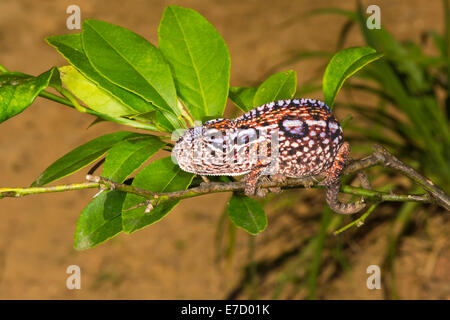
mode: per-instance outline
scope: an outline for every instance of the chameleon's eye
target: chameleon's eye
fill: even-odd
[[[223,144],[224,140],[223,139],[223,135],[222,131],[215,129],[208,129],[205,134],[204,138],[207,145],[214,149],[218,150],[222,150],[223,148]]]
[[[242,130],[239,130],[239,131],[237,139],[237,143],[240,145],[244,145],[247,144],[252,141],[256,140],[257,136],[256,134],[256,130],[252,128],[248,129]]]

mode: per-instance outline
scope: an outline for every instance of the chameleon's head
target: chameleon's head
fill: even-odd
[[[172,151],[172,158],[175,158],[178,165],[185,171],[190,172],[194,172],[193,168],[194,158],[194,150],[200,150],[202,143],[202,138],[204,134],[204,130],[203,126],[197,126],[188,129],[180,136],[174,147]]]
[[[189,128],[179,138],[172,151],[172,157],[183,170],[189,172],[201,174],[208,174],[211,169],[208,165],[214,162],[213,158],[217,156],[219,152],[223,152],[224,139],[223,139],[225,130],[229,128],[230,120],[222,119],[218,119],[205,122],[205,125]]]

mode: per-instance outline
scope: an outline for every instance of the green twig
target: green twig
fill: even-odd
[[[361,196],[368,201],[383,202],[383,201],[435,203],[447,209],[450,209],[450,197],[446,194],[429,180],[421,175],[413,169],[400,161],[380,146],[375,146],[373,154],[365,158],[354,161],[344,170],[344,174],[352,174],[376,165],[380,165],[400,171],[426,190],[427,194],[418,195],[414,194],[408,195],[403,195],[372,190],[354,187],[347,185],[340,188],[343,193]],[[112,182],[114,181],[97,176],[87,175],[87,181],[96,183],[97,187],[105,189],[114,189],[138,195],[145,198],[150,201],[157,201],[158,203],[169,200],[180,200],[199,196],[207,194],[225,192],[243,192],[246,184],[242,181],[220,182],[208,182],[189,189],[163,193],[156,193],[128,185]],[[323,186],[313,185],[311,177],[305,178],[294,178],[283,181],[272,181],[268,179],[258,182],[258,188],[266,188],[279,187],[285,189],[291,188],[308,187],[323,188]],[[54,189],[54,187],[43,187],[38,189],[32,188],[14,188],[0,189],[0,197],[12,197],[30,194],[74,190],[70,185],[65,188],[64,186]],[[91,184],[79,184],[88,188],[94,188],[95,186]],[[13,193],[17,191],[20,193]]]
[[[12,188],[0,188],[0,199],[6,197],[20,197],[33,194],[37,194],[59,192],[70,191],[97,188],[101,188],[99,183],[88,182],[86,183],[81,183],[65,185],[53,186],[46,187]]]
[[[68,100],[60,96],[54,94],[45,90],[44,90],[39,93],[39,96],[56,102],[72,107],[74,107],[74,105]]]
[[[359,218],[353,221],[345,226],[334,232],[334,235],[336,235],[350,228],[355,225],[358,227],[362,226],[367,218],[373,211],[377,206],[378,206],[379,202],[372,204],[370,208]]]

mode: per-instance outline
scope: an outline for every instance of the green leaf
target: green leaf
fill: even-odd
[[[33,102],[40,92],[50,85],[52,78],[57,77],[58,72],[56,68],[53,68],[48,71],[36,77],[17,72],[8,72],[0,74],[0,123],[20,113],[33,103]]]
[[[257,234],[265,229],[267,225],[267,217],[263,209],[259,203],[255,200],[243,195],[233,194],[228,204],[227,210],[230,218],[236,226],[241,228],[253,235]]]
[[[277,73],[271,76],[262,83],[258,88],[255,94],[253,102],[253,108],[273,101],[292,98],[294,95],[296,90],[297,80],[296,72],[290,69],[289,71]]]
[[[109,150],[103,168],[102,176],[116,182],[121,183],[136,170],[146,161],[161,148],[166,144],[156,136],[150,136],[143,139],[135,140],[125,140],[118,143]]]
[[[166,157],[158,160],[147,166],[138,173],[131,184],[135,187],[157,192],[171,192],[186,189],[190,184],[193,178],[193,174],[182,171],[179,166],[175,165],[170,157]],[[145,207],[136,208],[132,210],[126,210],[143,202],[145,198],[132,194],[127,194],[123,207],[123,230],[128,233],[135,231],[160,220],[180,201],[178,200],[172,200],[161,202],[148,214],[145,213]]]
[[[384,55],[376,52],[372,47],[355,47],[342,50],[338,52],[333,56],[324,73],[322,84],[325,103],[332,109],[336,96],[343,84],[345,80],[368,64],[382,57]]]
[[[90,63],[83,49],[81,35],[79,34],[68,34],[66,35],[54,36],[46,38],[46,41],[52,46],[72,65],[87,78],[124,104],[130,109],[134,110],[138,113],[148,112],[155,109],[152,104],[137,95],[114,84],[97,72]]]
[[[228,94],[230,70],[230,59],[227,47],[223,39],[216,29],[201,15],[194,10],[175,6],[168,6],[164,12],[160,24],[158,33],[159,37],[159,47],[172,68],[178,93],[191,115],[197,120],[202,120],[206,117],[221,117],[224,111]]]
[[[137,94],[161,109],[180,115],[177,105],[177,99],[175,87],[169,66],[158,49],[146,40],[128,29],[101,21],[88,19],[83,22],[82,40],[84,50],[92,66],[102,75],[117,85]]]
[[[230,87],[229,94],[230,99],[231,99],[236,106],[244,112],[246,112],[252,109],[253,109],[253,101],[257,88],[255,87]]]
[[[166,132],[171,133],[175,130],[181,127],[176,127],[171,123],[177,121],[176,116],[171,113],[159,110],[154,110],[149,112],[138,114],[131,116],[130,118],[146,123],[150,122],[151,123],[158,127],[158,131]]]
[[[61,79],[66,88],[93,110],[105,114],[112,116],[122,116],[136,113],[136,111],[129,108],[125,105],[97,86],[96,84],[85,77],[72,66],[65,66],[59,68]]]
[[[125,131],[121,131],[102,136],[92,140],[76,148],[57,160],[46,169],[32,184],[32,186],[42,186],[71,174],[83,168],[98,159],[117,143],[124,140],[141,139],[148,136],[148,135]]]
[[[79,218],[76,229],[74,240],[74,248],[78,250],[84,250],[95,246],[116,235],[122,231],[122,219],[121,215],[122,205],[126,195],[124,192],[114,190],[112,191],[105,191],[101,193],[88,204],[82,212]]]

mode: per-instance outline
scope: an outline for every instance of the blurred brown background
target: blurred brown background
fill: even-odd
[[[230,292],[239,287],[243,267],[246,262],[248,236],[238,229],[235,253],[231,261],[215,263],[214,232],[229,195],[213,195],[184,201],[163,220],[131,235],[121,235],[93,249],[77,252],[71,247],[78,215],[95,192],[91,190],[31,196],[20,199],[4,199],[0,201],[0,299],[77,299],[81,298],[158,299],[220,299],[229,296]],[[274,1],[233,0],[229,1],[103,1],[97,0],[65,1],[0,0],[0,62],[10,70],[39,74],[54,65],[60,66],[66,64],[60,55],[43,41],[46,36],[74,32],[66,29],[66,7],[72,4],[80,5],[82,18],[96,18],[126,27],[142,35],[153,43],[157,43],[157,27],[164,8],[172,3],[198,10],[220,31],[228,46],[232,60],[231,85],[250,85],[261,80],[270,68],[300,51],[334,49],[343,18],[334,16],[304,18],[303,14],[312,9],[326,7],[355,8],[355,1],[280,0]],[[0,187],[27,186],[52,162],[75,147],[99,135],[126,128],[116,125],[102,123],[86,130],[93,119],[64,106],[39,98],[32,106],[20,115],[0,125]],[[450,298],[449,259],[445,235],[449,231],[438,217],[428,222],[435,227],[429,238],[445,240],[431,245],[415,238],[405,240],[398,263],[402,265],[398,282],[400,295],[404,298]],[[322,284],[319,294],[320,298],[382,298],[381,290],[366,289],[366,266],[380,263],[378,254],[385,245],[384,230],[381,226],[360,242],[351,244],[355,252],[352,269],[346,274]],[[400,39],[419,39],[419,32],[425,29],[443,30],[441,1],[386,0],[382,1],[363,1],[364,6],[377,3],[381,8],[382,24]],[[268,211],[269,223],[267,230],[256,238],[256,258],[269,258],[277,254],[280,248],[287,249],[303,229],[295,221],[295,214],[306,215],[315,210],[300,203],[294,215]],[[80,265],[82,274],[82,290],[66,289],[66,267],[72,264]],[[311,61],[288,66],[297,70],[300,85],[319,66]],[[324,200],[321,190],[297,190],[297,194]],[[68,183],[83,181],[83,171],[62,181]],[[363,44],[356,31],[347,46]],[[269,298],[261,286],[260,298]],[[290,298],[303,298],[301,291]],[[287,233],[286,237],[279,237],[279,233]],[[246,298],[244,292],[236,297]]]

